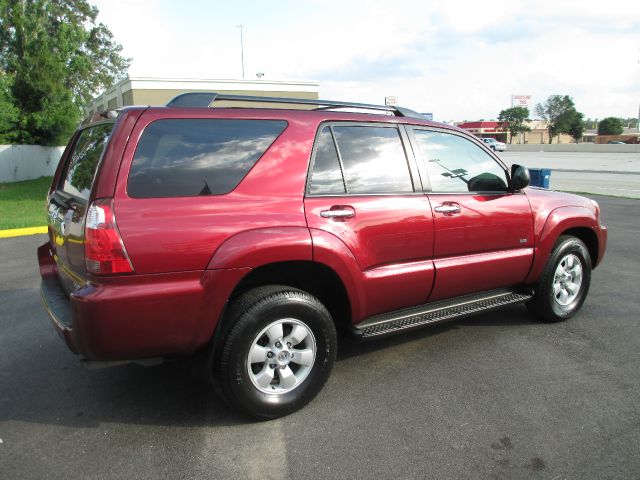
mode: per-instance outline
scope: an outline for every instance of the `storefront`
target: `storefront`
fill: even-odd
[[[478,121],[476,122],[464,122],[457,125],[457,126],[470,132],[479,137],[493,138],[506,144],[508,132],[502,130],[498,121]]]

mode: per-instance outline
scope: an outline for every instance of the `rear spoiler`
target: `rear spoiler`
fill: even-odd
[[[120,113],[124,108],[118,108],[116,109],[109,109],[98,112],[94,112],[88,116],[82,121],[81,126],[85,126],[92,123],[107,119],[116,119]]]

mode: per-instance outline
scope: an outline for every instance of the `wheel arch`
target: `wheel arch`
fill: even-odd
[[[336,272],[329,267],[319,262],[297,260],[299,261],[287,261],[265,264],[253,269],[240,280],[229,297],[229,303],[245,292],[254,288],[269,285],[282,285],[305,291],[316,297],[329,311],[335,323],[337,328],[348,328],[351,323],[351,304],[346,287]],[[222,317],[222,328],[228,328],[229,319]]]
[[[595,268],[599,261],[598,255],[599,249],[598,239],[596,234],[591,228],[585,227],[574,227],[563,231],[559,236],[572,236],[578,238],[586,245],[589,252],[592,268]]]
[[[550,212],[536,242],[534,263],[524,283],[530,284],[536,282],[543,270],[557,240],[563,235],[572,235],[584,242],[589,252],[592,262],[592,267],[596,266],[599,260],[599,240],[595,230],[598,226],[598,222],[594,214],[585,207],[577,206],[565,206],[557,208]]]

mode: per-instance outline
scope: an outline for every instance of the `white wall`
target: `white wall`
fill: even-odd
[[[44,176],[52,176],[54,173],[65,147],[46,147],[31,145],[0,145],[0,183],[11,182],[34,179]]]

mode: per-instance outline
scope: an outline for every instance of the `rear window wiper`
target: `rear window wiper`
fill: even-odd
[[[207,196],[212,195],[212,192],[209,187],[207,181],[206,183],[206,179],[203,179],[204,185],[205,185],[203,189],[200,191],[198,195],[201,196]]]

